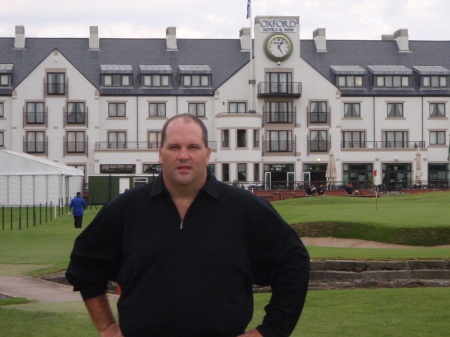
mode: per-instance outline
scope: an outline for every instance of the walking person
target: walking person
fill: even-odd
[[[234,337],[244,335],[248,337],[287,337],[292,333],[301,314],[306,297],[310,265],[309,254],[296,232],[283,220],[270,203],[244,189],[233,187],[221,182],[207,169],[211,151],[208,145],[207,131],[202,121],[195,116],[184,114],[170,118],[164,125],[159,153],[162,172],[155,181],[135,188],[118,196],[102,208],[94,220],[76,239],[66,277],[80,293],[100,336],[131,337],[155,336],[162,337]],[[253,314],[253,284],[270,285],[272,289],[271,301],[265,308],[266,314],[261,324],[245,333]],[[119,323],[116,323],[106,295],[108,280],[116,281],[121,286],[121,295],[118,302]]]
[[[81,196],[81,192],[76,192],[76,197],[72,199],[69,205],[69,212],[73,213],[74,220],[74,224],[75,228],[81,228],[82,226],[82,220],[84,212],[84,211],[87,207],[87,206],[84,200]]]

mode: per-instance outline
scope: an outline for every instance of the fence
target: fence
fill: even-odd
[[[67,203],[64,204],[62,199],[58,204],[53,205],[53,203],[46,204],[19,206],[14,207],[10,206],[1,206],[0,211],[0,224],[2,231],[9,230],[19,230],[44,224],[57,218],[57,217],[67,213],[68,208]]]

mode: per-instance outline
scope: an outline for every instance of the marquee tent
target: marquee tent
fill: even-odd
[[[84,174],[82,170],[53,162],[49,160],[26,154],[4,150],[0,150],[0,206],[10,206],[43,205],[52,203],[54,205],[62,204],[65,205],[67,201],[82,189]]]

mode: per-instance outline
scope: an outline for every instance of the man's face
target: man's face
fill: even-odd
[[[181,117],[171,121],[166,130],[166,136],[164,144],[159,150],[159,161],[162,165],[163,169],[163,178],[167,188],[174,187],[191,186],[197,189],[202,188],[206,180],[207,170],[207,165],[209,164],[210,152],[210,148],[205,146],[203,140],[201,127],[191,120],[186,121]]]

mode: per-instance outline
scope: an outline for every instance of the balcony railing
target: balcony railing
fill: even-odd
[[[307,124],[308,126],[312,124],[329,125],[330,125],[330,112],[319,112],[313,113],[309,111],[307,113]]]
[[[291,124],[295,123],[295,112],[266,112],[264,113],[265,123],[270,124]]]
[[[24,142],[23,151],[24,153],[35,154],[47,154],[48,142],[25,142],[27,141]]]
[[[264,146],[263,152],[266,153],[293,153],[295,150],[295,141],[293,140],[289,140],[285,141],[265,141],[263,142]]]
[[[302,92],[302,82],[286,82],[282,83],[276,82],[260,82],[258,85],[258,97],[300,97]]]
[[[329,140],[322,140],[316,141],[308,140],[307,151],[308,154],[312,153],[323,152],[329,152],[331,148],[331,141]]]
[[[123,142],[119,141],[111,142],[105,141],[107,142],[95,142],[95,150],[158,150],[161,144],[160,141],[149,141],[127,142]],[[217,149],[217,142],[213,141],[209,141],[208,144],[212,151]]]
[[[426,141],[341,141],[341,149],[391,149],[408,148],[412,149],[417,148],[426,148]]]
[[[64,110],[64,114],[65,118],[64,119],[65,125],[88,125],[88,112],[87,110],[83,112],[72,112],[70,113]]]
[[[40,112],[30,111],[24,111],[23,116],[23,126],[30,126],[37,125],[41,126],[43,125],[47,126],[48,120],[48,113],[45,111]]]
[[[87,147],[88,143],[87,140],[84,142],[64,142],[64,153],[67,154],[87,154]]]
[[[45,96],[59,95],[60,96],[68,96],[68,83],[50,83],[46,82],[44,83],[45,91]]]

